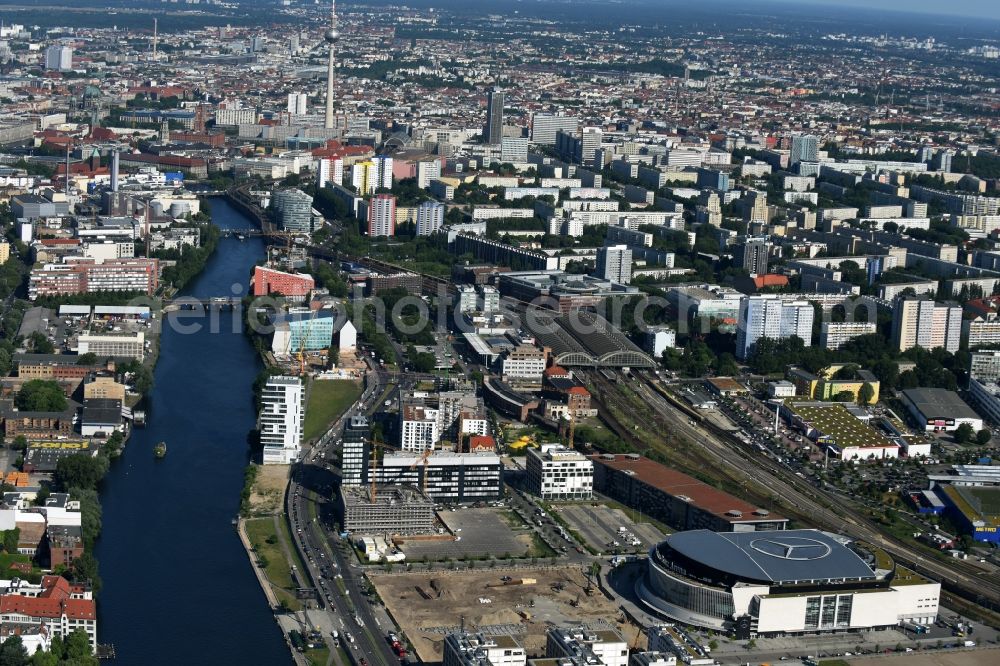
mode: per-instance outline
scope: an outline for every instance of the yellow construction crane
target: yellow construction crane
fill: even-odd
[[[314,319],[314,315],[312,312],[306,322],[305,328],[300,338],[300,342],[297,356],[299,363],[299,372],[300,376],[305,376],[305,353],[307,342],[311,333],[312,325]]]

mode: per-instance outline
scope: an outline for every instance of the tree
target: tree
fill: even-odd
[[[867,405],[871,403],[875,393],[872,385],[868,382],[864,382],[860,388],[858,394],[858,405]]]
[[[67,399],[61,387],[55,381],[38,379],[34,379],[23,384],[16,398],[17,407],[21,410],[32,412],[61,412],[67,409]]]
[[[9,554],[16,554],[18,551],[18,547],[20,539],[20,529],[16,527],[2,532],[3,538],[3,549]]]
[[[992,432],[987,428],[985,428],[976,433],[976,442],[981,445],[984,445],[989,443],[992,437]]]
[[[953,436],[956,443],[963,444],[970,441],[974,434],[974,430],[970,424],[966,423],[961,423],[956,429]]]
[[[97,355],[93,352],[89,352],[78,356],[77,361],[77,365],[84,366],[91,366],[97,363]]]
[[[96,591],[100,588],[101,584],[99,573],[98,562],[94,556],[89,552],[85,552],[73,561],[70,578],[74,581],[79,582],[89,581]]]
[[[75,630],[65,639],[65,659],[74,663],[81,663],[85,664],[96,663],[96,659],[92,659],[92,650],[90,644],[89,638],[85,632],[81,630]]]
[[[10,635],[0,646],[0,666],[25,666],[29,663],[27,652],[19,635]]]
[[[63,489],[77,487],[87,489],[95,489],[107,472],[109,464],[106,457],[99,455],[95,457],[85,454],[74,454],[62,458],[58,461],[55,476],[55,480]]]
[[[29,336],[29,342],[34,353],[43,354],[50,354],[54,353],[55,349],[53,345],[45,335],[36,331]]]

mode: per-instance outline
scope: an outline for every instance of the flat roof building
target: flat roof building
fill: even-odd
[[[442,666],[525,666],[527,658],[524,648],[512,635],[486,635],[481,633],[455,632],[445,636],[443,653]]]
[[[594,490],[679,530],[708,529],[715,531],[760,531],[785,529],[788,519],[770,511],[750,504],[694,478],[637,454],[597,454],[590,457],[594,463]]]
[[[527,484],[529,491],[545,500],[587,500],[593,497],[593,486],[594,466],[592,461],[580,453],[558,444],[543,444],[539,450],[528,449],[526,462]]]
[[[341,486],[339,507],[342,529],[353,534],[425,534],[433,531],[434,505],[432,501],[415,489],[409,487],[389,486],[377,489],[374,500],[371,496],[370,488]]]
[[[976,431],[983,429],[983,419],[953,391],[937,388],[917,388],[900,391],[900,398],[919,427],[927,431],[955,431],[962,423],[967,423]]]

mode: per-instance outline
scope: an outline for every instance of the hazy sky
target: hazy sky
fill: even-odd
[[[842,6],[847,5],[856,5],[871,9],[883,8],[888,10],[913,11],[941,14],[949,14],[973,17],[986,17],[994,19],[1000,19],[1000,0],[846,0],[779,0],[798,3],[832,5]]]

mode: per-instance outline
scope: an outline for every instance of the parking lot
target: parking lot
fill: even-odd
[[[531,546],[531,531],[526,528],[513,529],[501,513],[501,509],[484,508],[480,509],[470,508],[457,511],[441,511],[439,517],[447,530],[456,536],[459,540],[425,541],[408,541],[401,548],[409,561],[430,560],[439,560],[449,558],[476,557],[489,555],[500,558],[507,554],[514,556],[524,556]]]
[[[612,552],[617,549],[623,552],[643,552],[662,540],[664,536],[662,532],[650,523],[634,523],[622,510],[601,505],[578,504],[559,507],[558,511],[571,528],[585,538],[589,546],[599,552]]]

